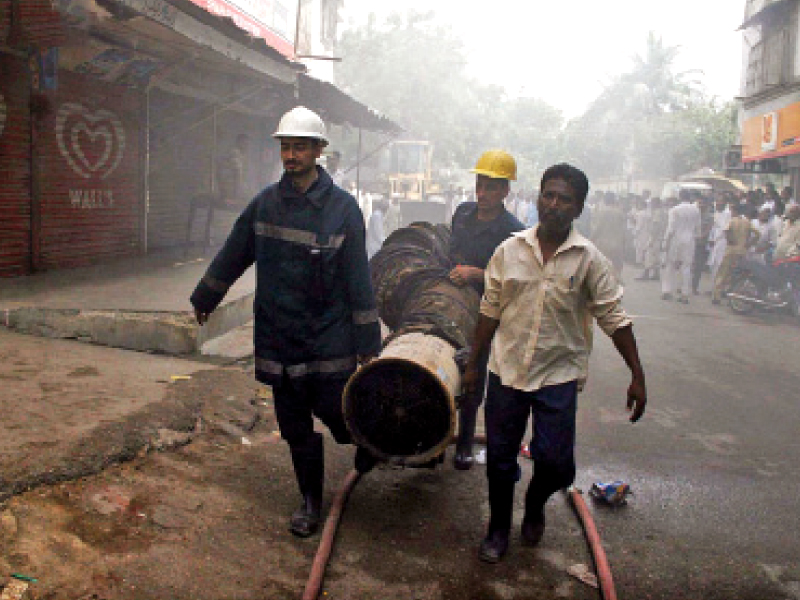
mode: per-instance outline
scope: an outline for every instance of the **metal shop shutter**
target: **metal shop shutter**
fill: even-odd
[[[31,258],[30,135],[29,84],[26,64],[20,59],[12,56],[0,54],[0,139],[0,278],[30,274]]]
[[[184,244],[188,222],[190,199],[197,194],[210,193],[212,189],[212,171],[215,128],[212,116],[214,107],[210,103],[172,94],[155,88],[150,93],[150,155],[148,226],[148,249],[158,249],[178,247]],[[193,239],[198,240],[202,218],[197,217]]]
[[[88,265],[112,258],[130,256],[140,252],[142,205],[140,150],[143,98],[140,93],[128,88],[117,86],[83,75],[61,70],[59,74],[59,89],[48,96],[51,102],[47,112],[38,125],[34,176],[39,186],[39,229],[33,233],[38,242],[33,262],[37,270]]]

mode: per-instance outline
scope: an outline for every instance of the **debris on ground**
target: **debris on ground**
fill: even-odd
[[[597,588],[599,587],[598,581],[596,576],[586,564],[573,564],[566,569],[568,574],[576,578],[585,584],[592,587]]]
[[[622,481],[615,481],[609,483],[597,482],[592,485],[589,492],[590,496],[594,499],[613,506],[621,506],[627,503],[627,496],[632,493],[629,485]]]
[[[29,586],[29,582],[14,578],[7,583],[0,594],[0,600],[22,600]]]

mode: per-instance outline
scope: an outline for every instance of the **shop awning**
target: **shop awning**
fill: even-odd
[[[392,120],[353,98],[332,84],[303,74],[299,74],[299,102],[318,113],[327,122],[338,125],[346,125],[371,131],[381,132],[393,134],[401,133],[404,129]]]
[[[775,19],[780,18],[793,2],[797,2],[797,0],[765,0],[762,4],[760,8],[746,15],[744,21],[737,30],[742,30],[754,26],[759,25],[771,19]]]

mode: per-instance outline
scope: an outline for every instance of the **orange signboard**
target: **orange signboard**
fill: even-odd
[[[763,114],[745,121],[743,126],[742,137],[742,162],[747,162],[796,154],[800,154],[800,103],[795,103],[776,111]]]

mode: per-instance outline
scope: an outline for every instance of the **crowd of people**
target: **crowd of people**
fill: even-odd
[[[773,185],[767,185],[765,189],[738,192],[728,191],[704,191],[687,187],[679,189],[677,197],[655,198],[646,190],[640,194],[623,195],[612,192],[596,191],[589,202],[582,217],[587,235],[613,263],[621,280],[626,263],[642,270],[635,280],[661,280],[661,299],[688,304],[690,296],[709,295],[713,304],[719,304],[731,285],[732,272],[739,260],[743,258],[771,265],[783,236],[787,253],[797,246],[797,204],[791,187],[785,187],[779,194]],[[702,274],[709,273],[707,289],[701,290]]]

